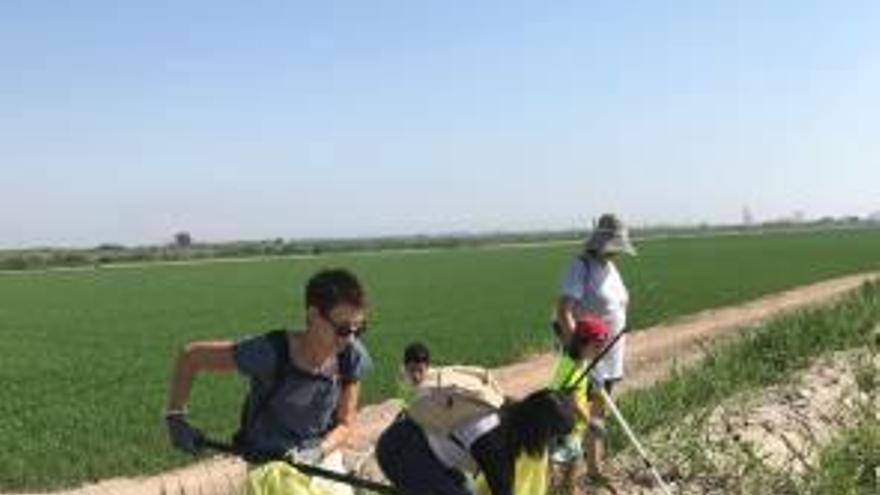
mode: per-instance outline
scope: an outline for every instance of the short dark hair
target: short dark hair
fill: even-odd
[[[426,345],[421,342],[416,341],[409,344],[405,349],[403,359],[404,364],[415,363],[430,363],[430,354]]]
[[[333,268],[321,270],[310,278],[306,286],[306,307],[315,307],[321,314],[326,315],[335,307],[341,304],[347,304],[359,308],[365,307],[365,298],[363,288],[355,275],[346,269]]]
[[[573,429],[576,419],[575,405],[571,397],[561,392],[544,388],[532,393],[519,402],[515,402],[506,407],[503,422],[507,428],[510,450],[507,454],[516,459],[522,451],[532,455],[539,455],[546,448],[554,438],[568,434]]]

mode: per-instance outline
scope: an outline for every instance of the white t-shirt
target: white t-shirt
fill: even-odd
[[[626,327],[626,312],[629,299],[629,294],[614,263],[610,261],[603,263],[591,257],[587,257],[585,261],[577,256],[572,261],[562,281],[561,295],[577,300],[575,317],[585,313],[592,313],[602,318],[608,326],[612,334],[608,337],[612,339]],[[594,376],[601,379],[621,379],[624,373],[623,366],[625,340],[624,335],[593,369]]]

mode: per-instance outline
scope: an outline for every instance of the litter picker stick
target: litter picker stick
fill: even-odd
[[[309,464],[295,463],[287,459],[276,459],[285,462],[305,474],[311,476],[315,476],[350,485],[362,488],[378,493],[389,495],[403,495],[392,486],[315,466]],[[200,446],[212,449],[217,451],[234,455],[239,455],[238,451],[232,445],[214,440],[205,438],[200,442]]]
[[[604,387],[598,387],[599,393],[612,414],[619,423],[628,439],[638,453],[645,465],[657,482],[662,492],[666,495],[672,495],[668,486],[664,481],[654,465],[649,458],[647,452],[635,436],[630,427],[608,394]]]

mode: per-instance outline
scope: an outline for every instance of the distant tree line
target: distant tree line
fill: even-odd
[[[477,235],[412,236],[408,237],[384,237],[353,239],[286,240],[282,239],[217,243],[205,243],[194,241],[190,235],[175,234],[173,242],[162,246],[140,246],[128,247],[120,244],[108,243],[87,249],[50,248],[0,251],[0,270],[23,270],[56,267],[83,267],[113,264],[180,261],[222,258],[276,257],[302,255],[310,256],[345,252],[448,248],[490,245],[504,243],[576,239],[584,232],[564,231],[566,232],[506,233]]]
[[[506,232],[474,234],[424,235],[345,239],[286,240],[279,238],[269,240],[204,243],[196,241],[189,232],[177,232],[170,244],[158,246],[127,246],[115,243],[107,243],[88,249],[49,248],[0,251],[0,270],[28,270],[61,267],[97,267],[114,264],[185,261],[225,258],[273,257],[395,250],[446,249],[487,246],[511,243],[534,243],[558,241],[577,241],[585,238],[586,230],[561,230],[563,231]],[[749,225],[739,224],[732,225],[654,226],[647,228],[634,228],[632,232],[634,239],[686,235],[787,231],[841,228],[865,228],[880,227],[880,216],[862,220],[858,217],[824,218],[813,221],[792,221],[782,220]]]

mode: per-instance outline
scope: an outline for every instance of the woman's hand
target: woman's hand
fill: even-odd
[[[325,453],[329,453],[345,444],[355,436],[356,431],[357,411],[360,389],[360,383],[356,381],[352,381],[343,383],[340,394],[339,402],[336,410],[336,425],[332,430],[328,432],[321,444],[321,448]]]
[[[566,296],[561,296],[557,302],[556,315],[556,319],[560,332],[560,339],[563,344],[568,344],[571,340],[574,330],[576,322],[574,313],[577,302],[576,300]]]

